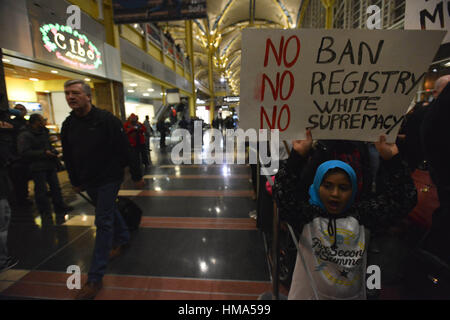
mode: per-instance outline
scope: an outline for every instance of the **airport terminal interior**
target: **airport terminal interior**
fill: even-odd
[[[286,222],[273,193],[278,172],[260,159],[250,160],[267,145],[241,142],[243,149],[228,147],[227,132],[249,127],[247,120],[252,113],[259,123],[277,124],[281,131],[299,118],[288,106],[292,88],[278,87],[279,77],[263,82],[263,97],[280,95],[289,115],[287,122],[261,107],[249,111],[246,101],[259,93],[245,81],[252,70],[244,65],[256,57],[243,56],[249,52],[261,52],[260,62],[272,55],[287,66],[296,59],[294,55],[277,56],[278,43],[250,48],[244,41],[257,41],[243,36],[248,29],[264,32],[286,32],[286,47],[295,45],[292,36],[297,31],[329,32],[347,30],[349,40],[354,32],[398,31],[399,39],[410,29],[450,30],[450,1],[360,0],[226,0],[128,1],[100,0],[0,0],[0,83],[2,122],[17,124],[20,117],[26,124],[20,130],[31,132],[37,118],[43,121],[49,147],[57,153],[54,168],[64,204],[58,211],[56,204],[43,213],[41,202],[55,203],[55,192],[44,183],[46,201],[42,200],[42,185],[37,187],[33,161],[21,154],[26,136],[15,129],[11,154],[15,154],[0,171],[11,185],[7,196],[0,192],[1,237],[7,251],[0,251],[6,258],[4,268],[0,273],[0,300],[32,299],[73,300],[89,280],[88,276],[98,244],[95,208],[86,191],[74,190],[72,166],[64,162],[62,129],[73,109],[65,82],[79,79],[89,88],[91,104],[115,116],[131,150],[118,195],[118,211],[141,216],[138,228],[130,231],[130,240],[107,263],[101,287],[91,298],[98,300],[286,300],[290,295],[294,271],[302,261],[298,253],[299,231]],[[374,271],[363,272],[363,298],[371,300],[450,299],[450,259],[430,253],[422,246],[432,227],[434,212],[450,212],[426,158],[421,158],[408,168],[417,198],[409,213],[390,227],[372,232],[364,254],[368,265],[380,267]],[[393,94],[388,99],[405,102],[396,112],[394,136],[400,151],[420,148],[403,130],[421,131],[414,117],[408,126],[399,121],[415,111],[417,106],[437,105],[449,88],[444,89],[440,100],[434,94],[442,79],[450,83],[450,34],[436,32],[435,48],[418,54],[410,52],[394,61],[429,59],[415,72],[424,74],[419,79],[410,74],[415,89],[405,93],[407,80],[392,74],[396,90],[402,90],[402,99]],[[298,156],[291,139],[280,142],[278,158],[280,168]],[[383,53],[397,50],[388,39],[369,50],[371,59],[385,63]],[[368,72],[381,71],[372,66],[347,65],[334,67],[364,73],[359,90],[372,79]],[[343,61],[357,59],[357,44],[348,42],[337,55]],[[329,58],[332,44],[317,40],[324,52],[316,61]],[[359,141],[371,156],[378,150],[368,141]],[[376,173],[370,188],[373,196],[378,194]],[[6,144],[6,127],[3,123],[0,143]],[[293,87],[294,76],[281,75],[281,82],[289,78]],[[138,128],[134,135],[128,133],[128,124]],[[345,271],[335,285],[348,280]],[[326,94],[333,98],[331,79]],[[309,51],[302,39],[301,54]],[[235,160],[239,154],[245,159],[241,164]],[[185,153],[182,163],[179,158],[181,147]],[[387,62],[383,70],[394,70]],[[336,43],[342,34],[333,33]],[[313,149],[321,144],[314,139]],[[315,281],[306,275],[303,281]],[[9,210],[10,219],[2,218]],[[323,280],[333,278],[324,273]]]

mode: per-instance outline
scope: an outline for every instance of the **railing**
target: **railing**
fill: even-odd
[[[160,29],[152,23],[145,23],[143,24],[139,24],[129,25],[132,27],[140,34],[144,37],[146,36],[146,40],[150,42],[162,51],[164,55],[170,57],[177,64],[189,74],[191,74],[191,70],[190,63],[189,59],[185,56],[181,49],[176,46],[174,42],[169,40],[163,33],[161,29]]]

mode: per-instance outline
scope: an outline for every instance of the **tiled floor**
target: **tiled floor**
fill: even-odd
[[[249,217],[249,212],[256,208],[251,185],[250,168],[245,165],[173,165],[170,160],[170,147],[161,152],[157,140],[152,143],[151,157],[152,165],[145,173],[146,186],[138,190],[129,178],[124,181],[119,195],[131,198],[143,211],[140,229],[132,234],[131,246],[124,254],[109,263],[103,288],[96,299],[151,300],[217,300],[256,300],[261,293],[272,291],[266,239],[257,227],[256,221]],[[86,281],[95,240],[94,211],[93,207],[72,191],[65,172],[59,174],[65,200],[75,208],[66,218],[64,225],[48,225],[41,220],[34,207],[13,207],[11,224],[8,235],[9,252],[21,260],[14,269],[0,274],[0,299],[73,299],[77,290],[68,290],[67,281],[71,275],[67,273],[67,268],[72,265],[78,266],[82,274],[82,284]],[[429,269],[429,265],[418,265],[416,259],[407,265],[409,274],[405,276],[400,263],[407,258],[413,244],[409,238],[382,232],[370,241],[375,244],[379,253],[369,253],[369,263],[379,265],[382,270],[382,290],[370,298],[386,299],[431,298],[436,291],[430,283],[430,275],[440,275],[440,270]],[[432,210],[436,207],[435,189],[419,195],[419,200],[428,195],[428,206],[418,205],[411,214],[414,221],[429,222]],[[431,183],[419,171],[413,175],[419,192]],[[270,200],[261,204],[266,207],[270,223],[272,205]],[[287,295],[287,289],[280,284],[280,293]],[[436,296],[442,299],[446,293],[437,292]],[[266,227],[261,215],[258,223]],[[30,182],[31,198],[32,194],[32,182]]]
[[[96,299],[183,299],[192,300],[199,299],[254,300],[262,293],[272,289],[263,234],[256,227],[256,221],[249,217],[249,212],[255,209],[250,177],[250,168],[245,165],[173,165],[170,161],[170,146],[162,153],[155,140],[151,147],[152,166],[146,171],[144,188],[137,190],[129,179],[125,180],[119,195],[133,199],[143,211],[141,228],[133,234],[130,248],[108,265],[103,288]],[[11,254],[19,258],[20,262],[15,268],[0,275],[0,298],[73,299],[77,290],[68,290],[66,283],[70,275],[66,272],[69,265],[80,266],[83,284],[86,279],[95,240],[94,209],[79,196],[72,193],[65,173],[59,173],[65,200],[76,208],[67,216],[64,225],[48,225],[42,222],[34,207],[28,208],[14,207],[8,239]]]

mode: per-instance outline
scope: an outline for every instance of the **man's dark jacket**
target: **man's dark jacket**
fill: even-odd
[[[17,139],[17,146],[19,155],[22,159],[26,160],[29,165],[31,172],[50,170],[56,169],[57,163],[57,159],[46,155],[47,150],[51,151],[57,155],[57,151],[52,146],[49,138],[48,129],[44,128],[34,129],[30,127],[20,133]]]
[[[124,167],[128,165],[129,159],[130,146],[126,135],[125,135],[121,121],[109,112],[92,106],[91,110],[85,117],[78,117],[72,112],[63,123],[61,133],[61,138],[63,150],[63,159],[68,172],[72,185],[79,187],[97,187],[109,183],[123,180],[124,171]]]

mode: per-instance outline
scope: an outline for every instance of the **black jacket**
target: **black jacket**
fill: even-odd
[[[20,133],[17,139],[17,148],[20,157],[28,162],[31,172],[50,170],[56,169],[57,165],[57,158],[46,155],[47,150],[57,154],[57,151],[52,146],[50,142],[48,131],[46,128],[34,129],[30,127]]]
[[[6,199],[11,191],[11,182],[8,176],[8,168],[13,158],[11,151],[12,147],[12,142],[13,129],[0,128],[0,199]]]
[[[398,139],[397,144],[403,158],[408,164],[412,171],[424,163],[425,156],[420,139],[420,129],[429,107],[427,102],[419,102],[414,107],[411,112],[407,114],[400,130],[398,134],[405,134],[406,138],[403,140]]]
[[[434,182],[439,188],[448,190],[445,196],[443,195],[441,200],[446,200],[450,199],[450,170],[449,159],[447,155],[450,148],[450,131],[449,127],[450,111],[450,83],[448,83],[436,100],[435,100],[428,106],[428,110],[423,121],[421,128],[422,147],[425,153],[425,156],[434,172],[432,176]]]
[[[92,110],[84,117],[78,117],[72,112],[63,123],[61,131],[61,138],[63,150],[63,159],[68,172],[72,185],[79,187],[97,187],[109,183],[123,180],[124,168],[129,163],[130,147],[127,137],[124,132],[122,122],[109,112],[92,106]]]
[[[415,186],[411,178],[409,169],[401,160],[400,155],[398,155],[388,161],[382,161],[385,169],[382,175],[383,185],[383,190],[377,195],[368,196],[353,204],[348,211],[338,217],[349,216],[353,216],[363,225],[369,228],[375,228],[386,227],[397,218],[405,217],[414,207],[417,202],[417,194]],[[305,224],[310,222],[313,218],[318,216],[329,217],[329,214],[317,207],[309,204],[303,193],[298,188],[298,183],[301,173],[301,168],[305,166],[307,159],[303,158],[293,151],[292,154],[297,154],[290,158],[285,164],[281,166],[276,176],[273,188],[273,194],[279,209],[280,219],[289,223],[299,234]]]

